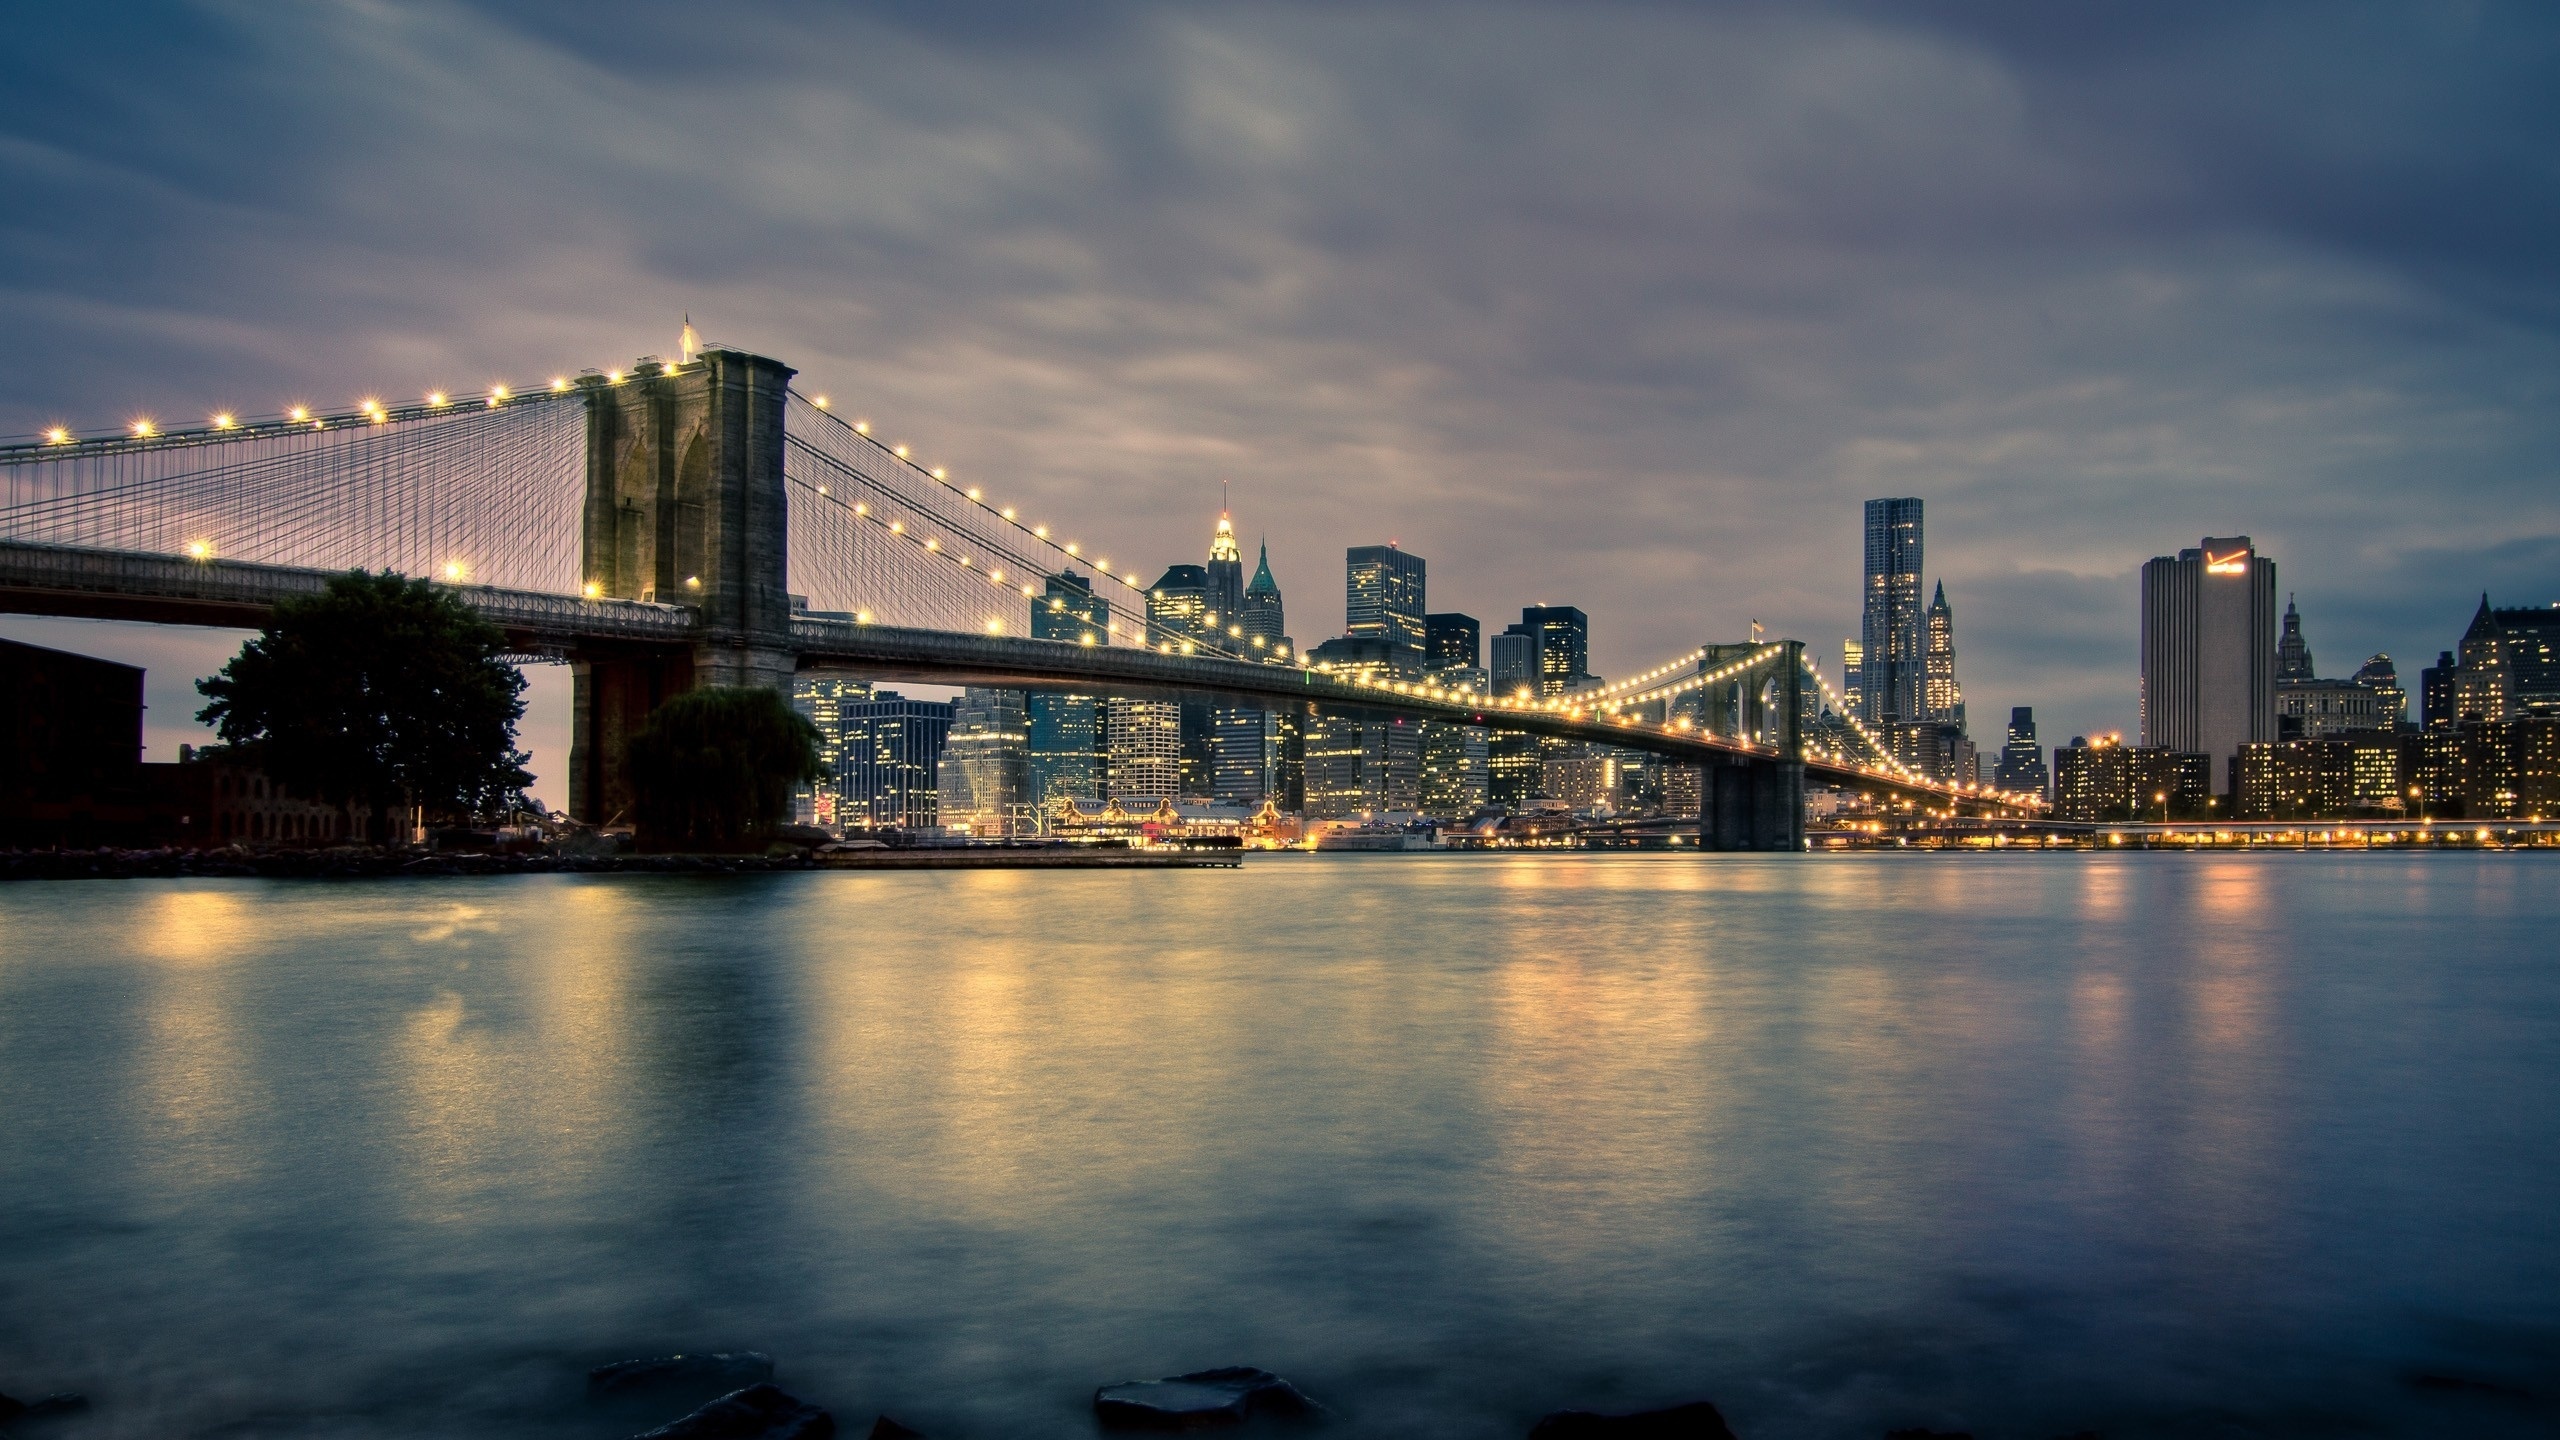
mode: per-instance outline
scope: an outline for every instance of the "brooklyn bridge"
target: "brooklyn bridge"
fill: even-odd
[[[1807,785],[1843,787],[1965,815],[2024,810],[2033,798],[1929,780],[1898,765],[1852,718],[1816,745],[1808,712],[1833,696],[1796,640],[1701,646],[1614,684],[1559,697],[1496,695],[1169,631],[1151,620],[1137,569],[1113,564],[1108,549],[954,481],[792,383],[793,369],[764,356],[719,348],[531,383],[325,412],[306,408],[174,429],[144,419],[96,436],[61,428],[0,451],[0,612],[254,628],[280,598],[319,591],[330,575],[361,566],[433,578],[502,629],[521,660],[570,664],[576,679],[569,810],[594,823],[630,806],[624,747],[658,702],[700,684],[788,687],[797,670],[825,667],[892,679],[1135,695],[1203,695],[1253,707],[1319,707],[1601,743],[1701,766],[1699,840],[1709,850],[1800,850]],[[1030,617],[1052,576],[1085,576],[1094,626],[1072,639],[1033,638]]]

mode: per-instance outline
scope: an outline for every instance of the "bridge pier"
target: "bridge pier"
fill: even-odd
[[[628,814],[632,798],[625,757],[629,739],[665,699],[700,685],[767,686],[787,694],[796,667],[788,596],[784,418],[791,368],[765,357],[714,349],[672,370],[646,362],[618,383],[591,374],[579,381],[589,410],[581,553],[582,585],[587,595],[692,607],[700,615],[699,638],[687,652],[590,658],[577,665],[570,814],[598,825]]]
[[[1803,655],[1800,642],[1786,641],[1775,672],[1786,682],[1775,687],[1776,755],[1739,757],[1703,768],[1700,789],[1700,846],[1705,850],[1799,852],[1804,848],[1804,766],[1801,746],[1803,689],[1798,680]],[[1747,713],[1755,709],[1762,686],[1752,685],[1742,692],[1749,699],[1740,707]]]

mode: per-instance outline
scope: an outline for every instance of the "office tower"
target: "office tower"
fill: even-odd
[[[1844,715],[1862,720],[1866,717],[1863,706],[1864,682],[1863,645],[1858,639],[1848,638],[1843,641],[1841,675],[1841,700]]]
[[[846,701],[841,707],[844,742],[840,768],[843,824],[887,828],[923,828],[938,824],[938,774],[954,708],[949,703],[912,700],[884,690],[867,699]]]
[[[2459,645],[2450,679],[2452,723],[2473,720],[2496,722],[2531,716],[2560,714],[2560,606],[2493,609],[2485,593]]]
[[[1472,616],[1455,613],[1440,613],[1426,616],[1426,669],[1435,675],[1452,670],[1476,670],[1482,665],[1479,622]]]
[[[2455,706],[2455,684],[2459,667],[2452,651],[2440,652],[2437,664],[2422,669],[2422,724],[2428,731],[2451,731],[2459,718]]]
[[[1290,728],[1283,712],[1254,708],[1219,707],[1213,714],[1211,796],[1218,804],[1258,806],[1267,798],[1276,799],[1285,792],[1285,767]]]
[[[2378,653],[2368,658],[2352,678],[2352,682],[2374,692],[2377,721],[2382,728],[2395,730],[2407,728],[2407,697],[2397,678],[2395,665],[2388,653]]]
[[[1392,545],[1353,547],[1346,552],[1346,637],[1384,641],[1399,655],[1395,667],[1402,673],[1420,673],[1427,638],[1425,561]]]
[[[1996,785],[2002,790],[2044,795],[2049,783],[2046,765],[2038,741],[2032,707],[2013,707],[1996,774]]]
[[[1172,701],[1110,696],[1103,705],[1103,728],[1107,767],[1105,790],[1109,800],[1153,803],[1183,794],[1182,706]]]
[[[1028,724],[1024,691],[972,686],[952,705],[952,718],[939,765],[940,824],[978,836],[1012,835],[1037,829],[1029,813],[1034,805],[1029,774]]]
[[[1087,693],[1036,691],[1026,697],[1029,803],[1048,808],[1063,800],[1097,804],[1105,797],[1101,696]],[[1109,639],[1107,604],[1092,591],[1089,579],[1070,570],[1049,578],[1045,595],[1033,603],[1030,630],[1035,639],[1098,645]]]
[[[1179,653],[1223,654],[1228,640],[1212,625],[1214,606],[1209,570],[1203,566],[1179,564],[1168,567],[1147,593],[1149,645],[1159,648],[1169,646]],[[1213,787],[1216,706],[1205,696],[1186,693],[1175,702],[1179,718],[1180,797],[1208,798]]]
[[[1490,758],[1491,734],[1486,727],[1433,720],[1423,722],[1420,744],[1419,809],[1440,818],[1461,818],[1482,809],[1490,797]],[[1446,688],[1486,694],[1490,682],[1485,670],[1471,665],[1454,665],[1433,670],[1432,681]],[[1459,652],[1454,645],[1442,653],[1455,657]]]
[[[1282,593],[1270,571],[1266,542],[1260,549],[1256,570],[1243,593],[1241,613],[1247,640],[1260,639],[1265,643],[1260,647],[1246,646],[1258,654],[1285,648],[1288,643]]]
[[[1384,717],[1319,708],[1309,723],[1305,743],[1304,814],[1317,819],[1367,818],[1392,812],[1413,812],[1419,807],[1420,763],[1420,724],[1404,716]]]
[[[1864,591],[1860,642],[1862,647],[1861,720],[1873,725],[1886,719],[1911,720],[1922,716],[1925,637],[1920,591],[1923,556],[1923,502],[1916,497],[1867,500],[1864,509]]]
[[[1940,581],[1926,616],[1921,718],[1964,730],[1966,724],[1961,688],[1956,675],[1952,612]]]
[[[2300,618],[2293,596],[2289,594],[2281,623],[2281,633],[2277,648],[2276,679],[2279,685],[2289,681],[2307,681],[2315,678],[2314,662],[2302,632]]]
[[[1231,653],[1244,650],[1243,597],[1245,584],[1239,549],[1229,515],[1222,512],[1215,526],[1206,572],[1207,626],[1211,634],[1220,638],[1220,647]]]
[[[847,702],[869,699],[874,691],[870,683],[839,671],[811,670],[798,672],[793,679],[792,702],[795,711],[810,721],[818,734],[822,775],[794,792],[794,817],[800,823],[834,826],[843,823],[841,774],[844,742],[842,706]]]
[[[1589,686],[1596,678],[1588,671],[1589,623],[1586,614],[1573,606],[1525,606],[1518,629],[1535,637],[1537,656],[1537,694],[1557,697]]]
[[[1534,696],[1539,693],[1539,660],[1538,637],[1523,626],[1516,624],[1490,639],[1490,675],[1495,694],[1507,697]]]
[[[2257,553],[2248,537],[2206,537],[2201,547],[2147,561],[2141,577],[2141,735],[2144,746],[2209,755],[2217,777],[2227,772],[2244,743],[2275,740],[2277,730],[2274,680],[2276,631],[2275,562]]]

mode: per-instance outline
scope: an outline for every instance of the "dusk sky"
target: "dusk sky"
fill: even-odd
[[[1615,676],[1760,622],[1808,642],[1830,674],[1857,619],[1862,499],[1924,497],[1927,573],[1950,597],[1975,738],[1995,749],[2009,705],[2035,705],[2047,743],[2136,724],[2136,569],[2205,535],[2253,535],[2299,601],[2324,675],[2388,650],[2407,681],[2455,640],[2484,587],[2499,604],[2560,603],[2560,10],[2547,5],[1960,4],[1027,6],[267,4],[21,7],[0,60],[1,431],[19,432],[516,382],[671,350],[683,314],[709,339],[768,354],[989,493],[1071,522],[1145,570],[1202,558],[1225,481],[1246,541],[1265,534],[1299,640],[1339,632],[1344,546],[1394,539],[1429,560],[1431,604],[1501,624],[1526,603],[1575,603],[1592,615],[1595,670]],[[155,759],[237,637],[10,618],[0,633],[151,663]],[[530,738],[556,775],[566,681],[550,674]]]

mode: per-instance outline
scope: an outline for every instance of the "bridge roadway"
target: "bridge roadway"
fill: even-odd
[[[1780,758],[1773,749],[1714,734],[1582,714],[1508,708],[1407,693],[1286,665],[1168,654],[1129,646],[1094,646],[859,623],[849,617],[802,613],[791,624],[801,666],[836,665],[886,679],[1132,694],[1207,694],[1250,705],[1309,703],[1614,745],[1705,765],[1767,764]],[[238,628],[258,628],[279,600],[320,593],[333,571],[226,560],[0,541],[0,612]],[[688,607],[471,585],[445,587],[498,627],[518,652],[568,660],[656,647],[691,647],[701,639],[698,615]],[[1814,759],[1805,762],[1806,780],[1977,808],[1985,801],[1872,773],[1855,766]]]

